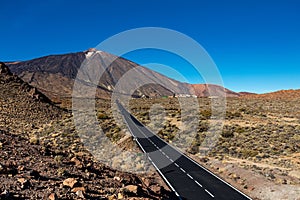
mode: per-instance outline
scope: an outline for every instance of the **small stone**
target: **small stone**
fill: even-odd
[[[85,198],[82,190],[78,190],[76,193],[77,196],[81,198]]]
[[[71,190],[71,191],[75,193],[78,191],[80,191],[85,192],[85,188],[83,187],[76,187]]]
[[[142,180],[146,187],[149,187],[151,184],[152,183],[150,179],[146,178],[142,178]]]
[[[61,134],[59,133],[56,133],[52,134],[52,137],[57,137]]]
[[[35,136],[33,136],[31,137],[29,142],[31,142],[29,143],[35,145],[39,144],[39,139]]]
[[[118,193],[118,199],[123,199],[124,197],[122,193]]]
[[[64,180],[63,183],[64,186],[69,186],[67,187],[73,188],[75,185],[76,184],[78,183],[76,179],[72,178],[68,178]]]
[[[150,188],[154,193],[159,194],[161,193],[162,187],[158,185],[151,185]]]
[[[21,183],[21,189],[24,189],[28,187],[29,185],[29,181],[24,178],[20,178],[16,180],[20,183]]]
[[[4,190],[0,195],[0,197],[4,197],[7,198],[11,195],[10,194],[8,190]]]
[[[121,178],[117,176],[116,175],[113,179],[117,181],[120,181],[121,179]]]
[[[82,161],[80,161],[75,157],[74,157],[71,159],[71,163],[72,161],[75,165],[76,166],[79,168],[82,168],[83,166],[81,162]]]
[[[112,200],[116,199],[115,195],[110,195],[109,197],[108,195],[108,200]]]
[[[57,200],[58,198],[56,194],[57,193],[51,193],[48,197],[49,200]]]
[[[138,186],[134,185],[128,185],[124,187],[125,189],[131,193],[132,193],[136,194],[138,190]]]
[[[85,166],[90,167],[92,166],[92,163],[89,163]]]
[[[20,167],[19,165],[17,169],[20,171],[23,171],[25,167],[23,165],[20,165]]]
[[[24,178],[18,178],[18,180],[16,180],[22,184],[26,183],[28,181]]]

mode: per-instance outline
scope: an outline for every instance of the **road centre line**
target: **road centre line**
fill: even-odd
[[[210,196],[214,198],[214,195],[210,193],[207,189],[205,189],[205,193],[206,191]]]

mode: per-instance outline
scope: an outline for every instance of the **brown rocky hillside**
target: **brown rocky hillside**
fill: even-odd
[[[209,84],[193,84],[192,87],[194,90],[196,95],[199,97],[215,96],[219,96],[225,93],[227,97],[236,97],[241,96],[237,93],[232,91],[217,85]]]
[[[156,172],[149,175],[138,175],[117,171],[99,162],[86,150],[77,134],[73,124],[72,115],[53,105],[50,100],[41,93],[35,88],[29,85],[16,76],[12,74],[4,63],[0,63],[0,181],[0,199],[6,200],[17,199],[39,199],[56,200],[61,199],[65,200],[70,199],[154,199],[172,199],[172,194],[162,186],[163,184]]]
[[[244,98],[252,98],[269,99],[283,99],[281,100],[295,99],[300,98],[300,90],[279,90],[281,91],[270,92],[272,93],[258,94],[251,94],[243,95]]]
[[[0,122],[0,129],[10,130],[17,133],[24,132],[26,129],[29,130],[35,127],[41,126],[44,123],[50,122],[52,120],[60,118],[62,111],[52,104],[50,100],[36,89],[28,84],[18,77],[12,74],[4,63],[0,63],[0,111],[1,115]]]

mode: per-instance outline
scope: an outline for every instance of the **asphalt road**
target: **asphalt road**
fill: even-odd
[[[179,199],[196,200],[209,200],[213,199],[218,200],[247,200],[252,199],[247,196],[203,167],[193,160],[165,142],[148,129],[134,117],[119,103],[117,103],[123,117],[134,139],[143,151],[147,154],[148,158],[163,178]]]

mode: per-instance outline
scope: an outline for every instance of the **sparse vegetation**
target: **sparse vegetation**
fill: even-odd
[[[227,98],[227,109],[224,122],[224,125],[216,144],[209,152],[206,158],[215,159],[225,163],[233,160],[242,168],[246,169],[250,173],[254,172],[260,174],[275,184],[300,184],[299,179],[295,178],[296,175],[290,176],[290,169],[298,171],[294,173],[299,175],[300,162],[297,156],[300,152],[300,112],[299,107],[300,99],[274,99],[252,98],[248,99],[240,98]],[[187,119],[189,115],[185,115],[181,118],[182,113],[179,105],[177,99],[152,99],[144,100],[134,99],[130,103],[134,115],[142,122],[146,124],[152,124],[147,117],[150,106],[157,103],[163,106],[166,112],[166,118],[163,126],[158,133],[159,136],[167,141],[177,143],[179,137],[186,134],[184,127],[180,126],[183,119]],[[211,118],[212,114],[211,103],[208,98],[199,98],[199,104],[200,106],[198,130],[193,139],[188,138],[184,141],[190,141],[190,146],[185,150],[190,154],[202,157],[205,138],[212,136],[217,129],[213,127],[212,122],[216,120]],[[246,189],[252,188],[245,178],[243,179],[235,174],[230,173],[227,175]],[[209,168],[214,168],[214,164],[210,164]],[[253,164],[244,164],[249,162]],[[225,173],[221,170],[220,173]]]
[[[98,113],[97,117],[99,118],[97,119],[109,119],[110,117],[104,113]]]

